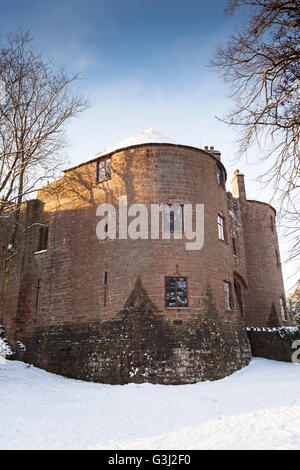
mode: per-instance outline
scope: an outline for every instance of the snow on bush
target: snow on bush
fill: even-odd
[[[14,353],[13,352],[10,347],[8,341],[5,337],[0,337],[0,364],[4,362],[6,357],[9,356],[10,356]],[[4,331],[2,325],[0,325],[0,336],[4,334]]]

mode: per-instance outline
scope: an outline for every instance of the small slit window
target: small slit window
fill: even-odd
[[[280,260],[278,250],[275,250],[275,254],[277,266],[280,267]]]
[[[106,307],[107,305],[107,291],[108,277],[108,273],[106,270],[104,273],[104,289],[103,306]]]
[[[236,240],[233,236],[232,240],[232,244],[233,252],[234,257],[237,257],[237,251]]]
[[[36,287],[36,291],[35,308],[35,313],[38,313],[40,300],[40,290],[42,286],[42,280],[40,279],[38,279]]]
[[[275,227],[275,221],[273,216],[272,215],[270,216],[271,230],[274,231]]]
[[[280,306],[281,316],[283,321],[287,321],[287,317],[286,306],[284,295],[280,296]]]
[[[177,277],[165,277],[165,302],[167,308],[177,308],[188,307],[188,299],[187,282],[187,278]]]
[[[112,171],[111,170],[111,159],[106,159],[108,160],[102,160],[97,162],[97,183],[99,183],[107,180],[111,178]]]

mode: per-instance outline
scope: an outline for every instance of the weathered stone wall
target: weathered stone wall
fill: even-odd
[[[295,329],[275,328],[248,328],[247,332],[250,343],[253,356],[266,358],[279,361],[292,362],[292,355],[299,349],[300,343],[297,345],[294,344],[295,341],[300,341],[300,331]],[[300,354],[298,354],[299,359],[300,361]]]
[[[37,327],[27,331],[22,340],[26,347],[26,351],[18,351],[16,358],[33,364],[46,370],[73,378],[104,383],[119,384],[148,382],[166,384],[181,384],[222,378],[247,365],[251,358],[250,348],[244,326],[226,322],[218,316],[210,291],[205,293],[202,313],[187,321],[171,321],[162,315],[152,303],[138,280],[134,289],[123,310],[114,320],[47,327]]]
[[[277,311],[282,288],[281,266],[274,266],[277,235],[268,225],[273,210],[269,206],[247,201],[234,200],[217,178],[219,168],[226,180],[226,170],[214,156],[199,149],[168,144],[145,144],[118,150],[109,156],[112,162],[112,178],[101,183],[96,181],[97,160],[93,160],[67,172],[63,178],[38,194],[39,200],[31,202],[30,220],[50,223],[47,251],[36,252],[36,234],[33,230],[14,262],[7,286],[7,296],[3,311],[3,323],[14,346],[22,340],[27,350],[17,352],[17,358],[54,372],[77,378],[114,383],[141,382],[184,383],[223,377],[247,364],[250,359],[250,347],[242,323],[254,325],[269,322],[269,304],[275,302]],[[194,204],[205,204],[204,237],[203,249],[190,252],[185,249],[186,240],[143,240],[98,240],[96,236],[97,217],[96,208],[104,202],[118,207],[119,197],[127,195],[129,206],[134,203],[144,204],[150,209],[150,204]],[[183,308],[167,308],[165,302],[165,277],[187,277],[189,306]],[[224,280],[233,285],[238,282],[242,290],[243,309],[238,308],[237,301],[230,309],[225,305]],[[225,240],[220,240],[218,234],[218,214],[225,219]],[[132,291],[136,279],[140,279],[147,292],[147,301],[138,286]],[[209,283],[214,301],[208,302],[208,296],[202,294]],[[236,237],[237,255],[234,259],[232,237]],[[269,248],[270,232],[272,244]]]
[[[16,238],[20,237],[20,242],[17,244],[15,257],[9,246],[11,233],[13,226],[13,215],[7,219],[0,219],[0,243],[2,243],[2,249],[0,259],[0,295],[2,302],[0,300],[0,321],[4,324],[9,338],[13,337],[17,328],[31,322],[33,315],[34,296],[33,289],[37,276],[35,261],[33,254],[36,249],[38,236],[36,223],[45,223],[45,215],[43,211],[43,203],[38,200],[31,200],[23,203],[20,209],[20,218],[17,229]],[[12,261],[6,274],[8,278],[7,283],[4,282],[5,272],[4,274],[5,260],[12,256]]]
[[[284,296],[284,289],[281,266],[280,262],[277,263],[276,250],[279,262],[279,248],[277,234],[275,223],[275,210],[269,205],[255,201],[241,200],[241,208],[244,231],[244,239],[246,254],[248,280],[251,291],[249,298],[250,302],[248,309],[247,326],[278,326],[290,324],[290,319],[287,312],[287,318],[285,322],[281,317],[280,306],[280,296]]]
[[[228,228],[228,215],[227,194],[223,185],[218,184],[217,171],[221,164],[217,159],[201,150],[168,144],[149,144],[117,151],[112,156],[112,179],[96,184],[96,160],[66,173],[65,177],[56,183],[57,190],[40,191],[38,197],[44,202],[44,214],[49,223],[48,252],[35,255],[33,251],[17,273],[18,280],[22,280],[25,272],[31,273],[24,280],[21,296],[26,297],[26,312],[21,309],[16,317],[12,304],[8,303],[3,316],[8,323],[10,318],[17,318],[16,328],[55,326],[112,320],[122,308],[134,285],[136,278],[140,277],[151,299],[169,319],[190,319],[198,305],[199,298],[207,283],[211,284],[220,312],[228,322],[236,322],[239,318],[238,310],[227,310],[225,306],[223,280],[233,282],[231,240],[219,240],[217,223],[218,213],[224,216]],[[96,215],[96,208],[102,203],[110,203],[117,207],[120,195],[128,197],[128,204],[143,203],[150,209],[152,203],[188,203],[205,205],[205,218],[204,225],[205,237],[203,250],[187,251],[185,247],[186,240],[130,240],[98,240],[96,236],[96,226],[100,219]],[[165,276],[182,276],[188,279],[189,306],[179,309],[165,308]],[[8,302],[14,302],[20,287],[15,278],[10,278]],[[104,275],[107,271],[107,285],[104,287]],[[39,304],[36,310],[37,291],[39,296]],[[225,170],[221,165],[225,179]]]

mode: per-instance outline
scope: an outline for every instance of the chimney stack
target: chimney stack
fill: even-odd
[[[205,145],[204,150],[213,155],[219,160],[221,160],[221,152],[217,150],[215,150],[214,146],[210,146],[210,149],[207,145],[206,147]]]
[[[244,174],[240,173],[238,169],[234,171],[234,176],[231,182],[232,190],[232,195],[235,197],[240,198],[246,200],[246,194],[244,178]]]

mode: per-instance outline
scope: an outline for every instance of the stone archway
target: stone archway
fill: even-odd
[[[239,314],[240,318],[244,321],[246,320],[245,303],[245,292],[247,288],[247,285],[242,276],[235,272],[234,273],[234,286],[235,302],[236,308]]]
[[[236,301],[236,306],[239,313],[242,318],[245,319],[245,315],[243,297],[242,288],[240,283],[235,279],[234,282],[234,289]]]

